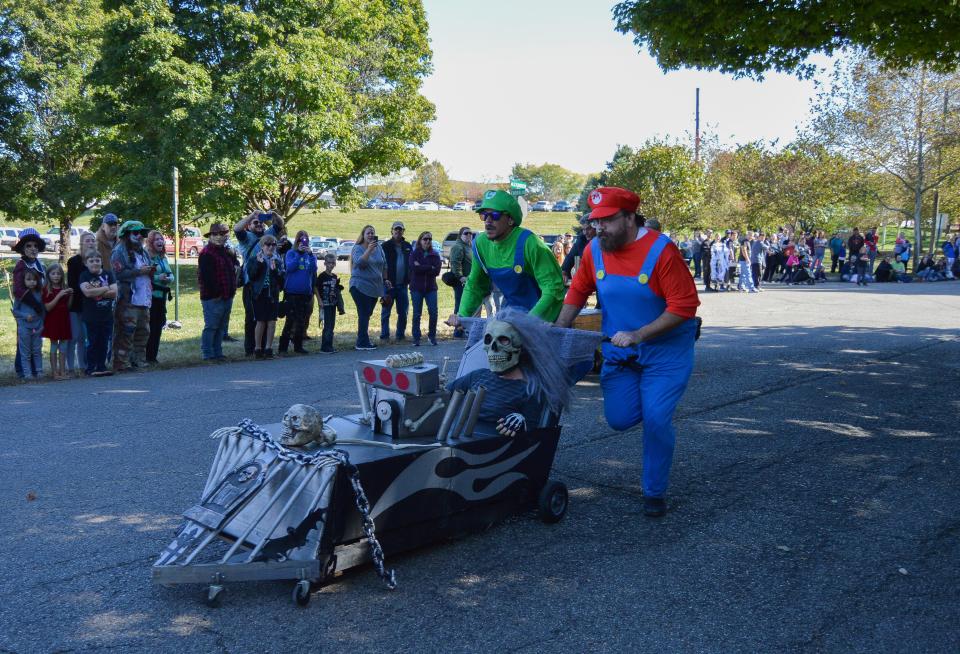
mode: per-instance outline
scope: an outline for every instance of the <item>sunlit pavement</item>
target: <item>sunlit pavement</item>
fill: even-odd
[[[605,424],[596,376],[578,386],[576,407],[567,412],[554,474],[572,488],[568,517],[552,527],[524,515],[475,536],[394,557],[400,588],[388,592],[366,567],[321,590],[305,610],[291,604],[289,584],[267,583],[228,586],[221,609],[209,609],[200,602],[201,587],[158,588],[150,584],[149,566],[174,533],[181,513],[196,501],[215,449],[208,433],[245,417],[275,423],[292,402],[311,402],[327,414],[357,409],[350,373],[360,353],[207,366],[88,380],[0,388],[0,414],[5,446],[0,459],[0,499],[6,527],[0,537],[0,649],[21,652],[93,650],[197,652],[360,651],[491,651],[940,652],[960,650],[960,507],[958,423],[960,412],[960,287],[960,283],[770,288],[761,294],[712,294],[703,297],[704,328],[693,378],[676,420],[678,439],[667,516],[659,521],[642,518],[639,486],[641,429],[615,434]],[[425,349],[427,357],[457,356],[461,343]]]

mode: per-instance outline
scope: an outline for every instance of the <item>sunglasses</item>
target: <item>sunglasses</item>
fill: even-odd
[[[480,214],[481,218],[485,220],[489,219],[494,221],[498,221],[507,213],[500,211],[485,211]]]
[[[250,225],[255,227],[263,224],[262,222],[258,220],[253,220],[255,221],[251,221]]]
[[[276,243],[266,243],[261,246],[263,247],[276,247]]]
[[[431,241],[433,240],[432,237],[424,237],[420,240],[427,241]]]
[[[227,231],[219,231],[211,232],[212,237],[213,236],[225,236],[229,234],[229,230],[225,230]]]

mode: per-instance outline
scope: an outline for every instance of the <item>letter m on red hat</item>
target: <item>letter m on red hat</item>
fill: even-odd
[[[623,210],[633,213],[637,210],[640,200],[638,195],[628,190],[618,187],[599,187],[589,194],[587,200],[591,210],[590,219],[602,219],[611,217]]]

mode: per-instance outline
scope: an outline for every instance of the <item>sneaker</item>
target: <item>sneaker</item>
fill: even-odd
[[[355,345],[355,349],[365,351],[376,350],[378,346],[376,346],[371,343],[370,344],[360,345]]]
[[[320,351],[322,353],[328,354],[330,353],[334,353],[335,351],[334,349],[330,348],[329,349],[321,348]]]
[[[415,347],[420,347],[420,340],[418,339],[414,339],[412,342],[412,346]]]
[[[238,339],[235,338],[228,334],[226,334],[222,339],[223,342],[237,342]]]
[[[254,354],[254,355],[257,360],[261,360],[265,358],[264,351],[262,350],[256,350]]]
[[[430,339],[429,341],[430,345],[434,346],[438,346],[436,339]]]
[[[297,354],[310,354],[307,350],[303,348],[302,348],[297,349],[296,347],[293,351]]]
[[[665,499],[661,497],[645,497],[643,511],[645,516],[652,517],[661,517],[665,515],[667,510]]]
[[[274,358],[274,354],[272,348],[267,348],[263,351],[263,355],[265,359],[272,359]]]

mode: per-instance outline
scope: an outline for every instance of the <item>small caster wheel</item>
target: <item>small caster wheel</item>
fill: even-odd
[[[304,607],[309,604],[311,597],[311,582],[308,580],[300,580],[294,587],[292,596],[295,603],[299,606]]]
[[[568,491],[566,486],[562,482],[554,481],[548,481],[540,492],[538,500],[538,513],[541,520],[548,524],[553,524],[561,520],[565,515],[568,505]]]
[[[205,602],[209,607],[214,608],[219,607],[221,603],[221,596],[224,589],[224,585],[212,584],[208,588],[205,594]]]

